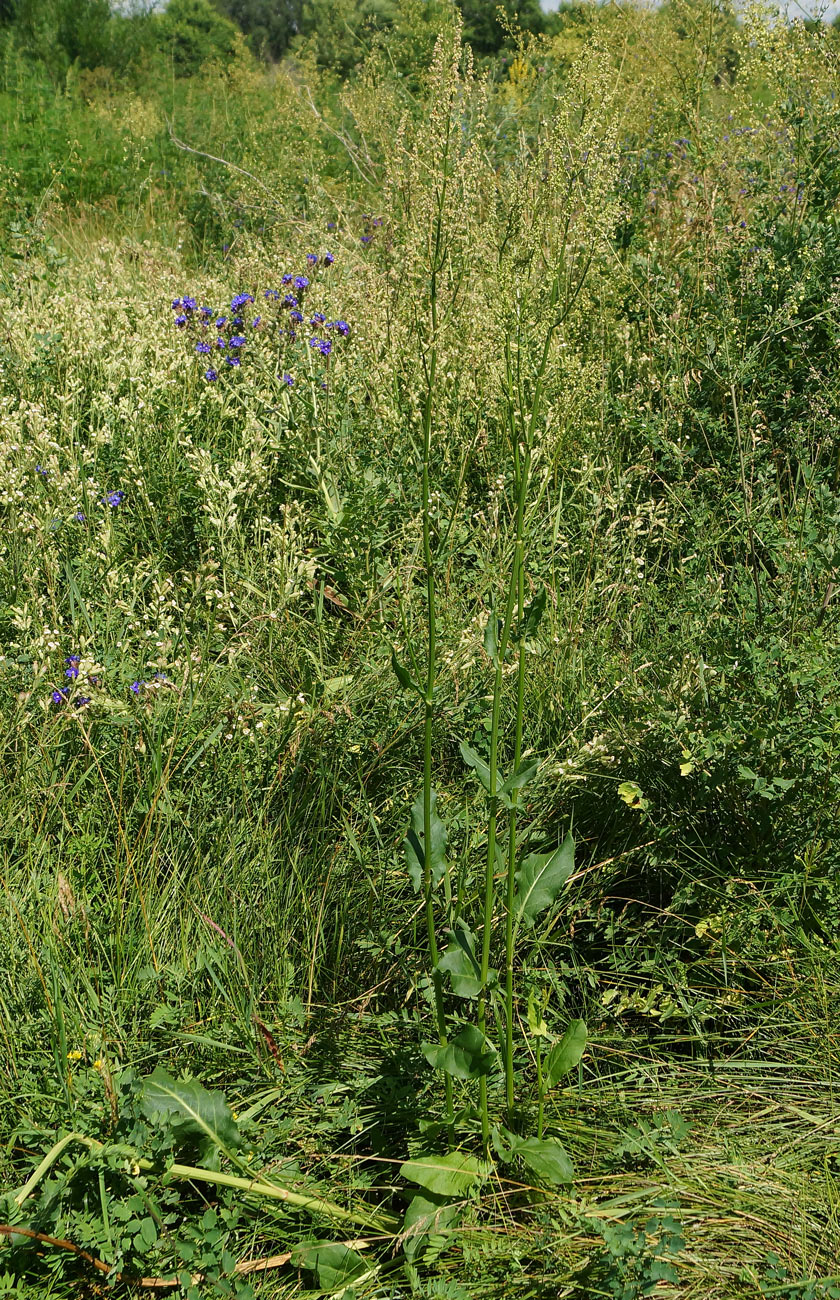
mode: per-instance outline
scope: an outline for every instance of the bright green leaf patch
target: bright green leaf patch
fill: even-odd
[[[485,1167],[474,1157],[460,1150],[442,1155],[428,1155],[404,1162],[399,1171],[404,1179],[423,1188],[434,1196],[450,1197],[463,1195],[480,1185],[486,1175]]]
[[[476,1026],[467,1025],[452,1039],[446,1044],[424,1044],[422,1050],[427,1060],[432,1066],[460,1079],[474,1079],[490,1073],[498,1064],[498,1056],[495,1049]]]

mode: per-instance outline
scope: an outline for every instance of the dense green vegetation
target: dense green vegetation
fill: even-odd
[[[523,7],[494,35],[484,7],[409,0],[271,10],[174,0],[165,13],[109,14],[97,1],[0,7],[0,513],[0,855],[4,922],[0,982],[0,1294],[415,1297],[828,1297],[840,1295],[835,1083],[838,982],[840,738],[836,580],[840,542],[840,226],[840,48],[835,31],[696,0],[673,0],[655,13],[619,7],[567,9],[547,28]]]

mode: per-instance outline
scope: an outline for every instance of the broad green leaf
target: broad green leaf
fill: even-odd
[[[417,892],[422,891],[425,859],[424,836],[424,798],[422,790],[411,809],[411,826],[403,844],[404,854],[407,870]],[[444,875],[446,863],[446,852],[448,837],[446,827],[437,812],[437,793],[431,791],[431,830],[430,863],[432,887],[436,886]]]
[[[431,1194],[425,1190],[415,1193],[407,1208],[403,1224],[404,1252],[410,1260],[414,1259],[422,1249],[426,1237],[442,1230],[454,1223],[462,1212],[459,1205],[450,1203],[445,1196]]]
[[[543,1071],[546,1089],[554,1087],[558,1081],[578,1065],[586,1048],[587,1038],[587,1028],[583,1020],[578,1019],[571,1021],[561,1040],[553,1046],[546,1059]]]
[[[408,671],[397,659],[395,650],[392,647],[391,654],[391,665],[393,670],[402,689],[412,689],[422,696],[423,692],[421,688]]]
[[[532,926],[536,917],[554,902],[574,869],[574,841],[570,833],[554,852],[528,855],[515,875],[518,890],[514,904],[516,917]]]
[[[240,1144],[239,1132],[231,1110],[221,1091],[208,1091],[196,1080],[187,1081],[173,1079],[165,1069],[158,1067],[151,1075],[140,1081],[138,1092],[141,1113],[152,1123],[162,1123],[171,1131],[176,1144],[197,1144],[203,1158],[208,1158],[216,1148],[231,1150]]]
[[[466,1079],[476,1078],[490,1073],[497,1061],[496,1049],[484,1036],[478,1028],[472,1025],[467,1025],[451,1040],[446,1044],[422,1044],[422,1050],[429,1064],[457,1078]]]
[[[506,1133],[513,1153],[519,1156],[529,1169],[539,1178],[545,1181],[560,1185],[574,1182],[574,1167],[568,1154],[559,1142],[554,1139],[522,1138]]]
[[[439,962],[439,968],[449,974],[453,993],[458,997],[471,998],[477,997],[481,989],[480,965],[475,954],[475,946],[473,934],[464,926],[458,925],[452,933],[452,940]]]
[[[533,758],[520,763],[516,771],[507,778],[498,791],[499,795],[509,794],[525,786],[533,777],[539,769],[539,759]]]
[[[363,1257],[349,1247],[339,1243],[314,1242],[300,1244],[293,1250],[291,1262],[295,1267],[308,1269],[317,1275],[319,1285],[324,1291],[333,1292],[347,1286],[364,1273],[368,1271],[370,1266]]]
[[[484,1168],[476,1158],[460,1151],[439,1155],[430,1155],[407,1161],[401,1166],[400,1173],[409,1182],[415,1183],[434,1196],[449,1197],[462,1196],[483,1181],[485,1174]]]

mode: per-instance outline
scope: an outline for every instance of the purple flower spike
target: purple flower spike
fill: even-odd
[[[216,370],[210,367],[205,373],[205,379],[209,382],[214,382],[218,379],[218,375]]]
[[[287,372],[283,376],[283,381],[287,386],[292,387],[295,381],[293,377]]]
[[[318,255],[314,253],[308,253],[307,256],[307,261],[313,265],[317,264],[318,260]]]
[[[328,266],[332,265],[335,260],[333,253],[328,252],[324,255],[323,260],[324,264]]]
[[[296,276],[293,282],[295,288],[299,291],[305,290],[309,285],[309,280],[303,276]]]

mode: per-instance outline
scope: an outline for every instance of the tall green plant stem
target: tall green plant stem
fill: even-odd
[[[498,641],[494,681],[489,760],[490,809],[489,814],[480,978],[481,984],[477,1014],[479,1030],[486,1033],[486,1007],[490,960],[498,820],[498,757],[504,661],[512,633],[514,614],[518,614],[518,654],[514,754],[514,772],[521,761],[524,724],[525,662],[523,640],[525,577],[525,520],[535,427],[542,404],[543,382],[556,322],[547,331],[539,362],[531,404],[526,415],[514,394],[519,391],[514,379],[509,337],[506,343],[506,384],[508,392],[509,430],[512,442],[516,499],[514,530],[514,545],[501,635]],[[513,996],[514,918],[517,812],[517,792],[513,792],[509,828],[506,881],[505,966],[505,1086],[508,1117],[512,1118],[514,1103],[513,1034]],[[485,1149],[489,1143],[489,1117],[486,1077],[479,1081],[479,1100]]]
[[[428,946],[432,969],[432,980],[439,1041],[444,1046],[447,1041],[442,975],[439,968],[439,955],[436,941],[431,856],[432,832],[432,750],[434,703],[436,679],[437,621],[435,572],[431,538],[430,468],[434,394],[438,359],[438,274],[441,255],[443,211],[446,191],[446,173],[449,133],[447,129],[443,163],[443,178],[438,198],[430,267],[430,347],[426,368],[426,389],[423,418],[422,505],[422,539],[427,592],[427,664],[424,701],[424,754],[423,777],[424,849],[423,887]],[[451,1140],[454,1144],[453,1086],[450,1074],[445,1074],[446,1115]],[[446,877],[447,901],[449,903],[449,881]]]

